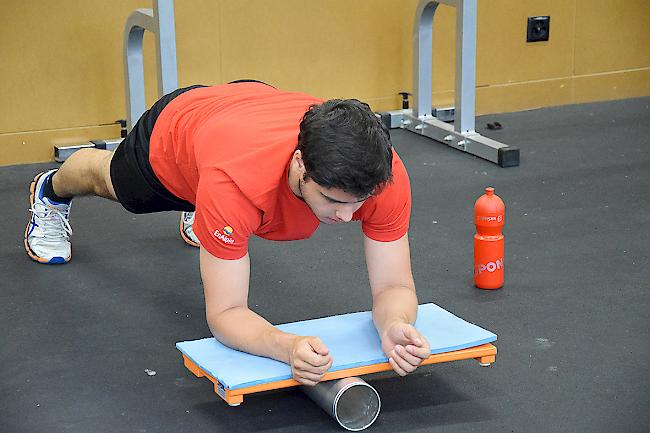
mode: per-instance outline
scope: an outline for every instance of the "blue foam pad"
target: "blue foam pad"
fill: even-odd
[[[299,335],[320,337],[328,347],[333,358],[333,364],[329,371],[333,371],[387,362],[387,358],[382,351],[379,337],[372,321],[371,312],[360,312],[284,324],[276,327],[283,331]],[[292,377],[290,367],[282,362],[241,352],[227,347],[213,337],[197,340],[176,343],[177,348],[203,370],[223,384],[226,389],[236,389],[288,379]],[[448,352],[468,348],[495,341],[497,336],[493,333],[461,319],[434,304],[419,305],[417,319],[415,326],[427,339],[430,345],[432,354]]]

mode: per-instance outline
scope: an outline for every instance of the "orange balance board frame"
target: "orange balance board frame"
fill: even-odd
[[[233,390],[227,389],[216,379],[204,371],[183,353],[184,366],[198,377],[205,377],[214,383],[215,392],[231,406],[236,406],[243,402],[244,395],[265,391],[302,385],[294,379],[289,379],[252,386]],[[433,354],[420,364],[424,365],[470,359],[475,359],[483,366],[488,366],[495,362],[497,349],[494,345],[488,343],[482,345],[445,353]],[[340,370],[326,373],[322,380],[326,381],[392,370],[390,364],[386,362]]]

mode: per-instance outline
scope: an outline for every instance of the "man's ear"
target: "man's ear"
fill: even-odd
[[[304,162],[302,159],[302,154],[300,150],[295,150],[293,156],[294,161],[296,162],[299,168],[303,169],[304,167]]]

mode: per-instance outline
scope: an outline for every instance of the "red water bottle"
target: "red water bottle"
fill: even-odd
[[[503,201],[494,192],[494,188],[486,187],[486,193],[477,200],[474,207],[474,219],[477,232],[474,236],[474,282],[476,287],[483,289],[497,289],[502,287],[504,282],[504,238],[502,230],[504,224],[505,208]]]

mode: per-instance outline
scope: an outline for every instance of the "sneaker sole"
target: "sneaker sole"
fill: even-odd
[[[183,221],[182,214],[181,214],[179,226],[180,235],[183,241],[187,244],[193,247],[199,248],[200,244],[195,242],[188,237],[185,233],[183,229]]]
[[[24,235],[24,243],[25,249],[29,257],[33,260],[39,263],[44,264],[63,264],[69,262],[71,259],[71,255],[66,258],[60,257],[54,257],[48,260],[40,257],[33,251],[31,249],[28,242],[28,234],[29,226],[31,219],[27,224]],[[38,179],[46,172],[41,172],[35,176],[30,186],[30,208],[33,208],[34,204],[35,189]]]

